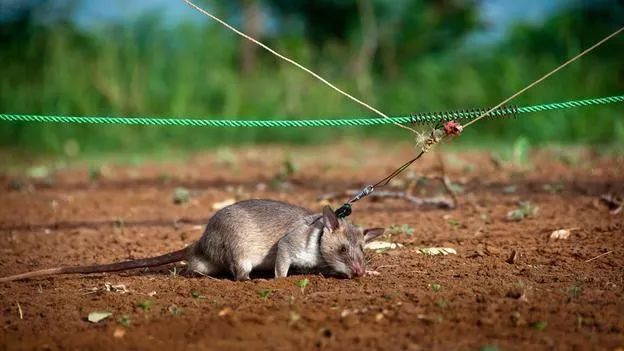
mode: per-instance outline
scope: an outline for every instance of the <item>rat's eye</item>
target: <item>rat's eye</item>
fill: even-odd
[[[347,246],[345,245],[343,245],[339,248],[339,252],[343,254],[345,254],[347,251]]]

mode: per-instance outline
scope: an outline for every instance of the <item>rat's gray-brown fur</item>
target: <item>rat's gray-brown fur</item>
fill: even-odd
[[[186,260],[191,271],[206,275],[212,275],[222,272],[229,272],[238,280],[247,280],[252,271],[274,271],[276,277],[286,277],[290,268],[337,273],[350,277],[363,275],[365,271],[365,263],[363,255],[363,244],[384,233],[383,228],[361,229],[355,226],[345,219],[338,219],[329,206],[325,206],[322,213],[314,213],[304,208],[283,202],[271,200],[245,200],[218,210],[209,221],[202,236],[198,241],[187,248],[156,257],[103,265],[53,268],[0,278],[0,282],[31,278],[40,276],[57,274],[110,272],[137,268],[152,267]]]

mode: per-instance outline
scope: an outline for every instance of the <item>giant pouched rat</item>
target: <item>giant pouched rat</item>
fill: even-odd
[[[16,280],[56,274],[109,272],[158,266],[187,260],[189,270],[204,275],[212,275],[223,272],[229,272],[238,280],[247,280],[252,270],[263,271],[274,270],[276,277],[286,277],[290,268],[342,274],[347,277],[362,276],[365,271],[363,244],[384,233],[384,228],[360,229],[345,219],[337,217],[329,206],[324,207],[322,213],[314,213],[304,208],[279,201],[254,199],[237,202],[218,211],[210,218],[203,234],[198,241],[186,248],[159,256],[109,264],[86,266],[52,268],[0,278],[0,283]]]

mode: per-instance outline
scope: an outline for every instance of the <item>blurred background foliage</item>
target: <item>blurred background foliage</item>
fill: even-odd
[[[166,10],[149,10],[104,21],[76,20],[79,9],[88,1],[103,9],[107,3],[94,0],[0,0],[0,113],[187,117],[229,119],[303,119],[371,116],[370,112],[342,97],[299,70],[284,63],[188,8],[181,0],[177,2],[179,16],[174,21]],[[523,21],[523,7],[516,3],[508,9],[517,12],[514,22],[492,35],[484,35],[494,25],[483,13],[483,2],[447,0],[257,0],[197,1],[208,9],[392,116],[420,112],[491,106],[624,24],[624,1],[563,1],[539,21]],[[163,149],[193,149],[224,145],[274,142],[317,143],[368,136],[391,140],[409,140],[405,131],[393,126],[337,129],[228,129],[87,125],[61,125],[0,122],[0,146],[47,153],[63,153],[69,145],[80,152],[125,151],[142,152]],[[510,143],[521,138],[533,144],[550,143],[619,144],[624,143],[624,109],[620,104],[598,107],[525,115],[514,121],[487,121],[469,130],[457,141],[464,144]],[[624,37],[620,36],[514,101],[522,105],[619,94],[624,93]]]

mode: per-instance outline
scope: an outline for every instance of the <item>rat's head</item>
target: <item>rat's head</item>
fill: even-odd
[[[365,273],[364,244],[383,234],[385,228],[360,229],[345,219],[339,219],[328,205],[323,208],[323,233],[321,239],[321,243],[320,252],[328,266],[336,272],[345,275],[350,278],[354,276],[361,276]]]

